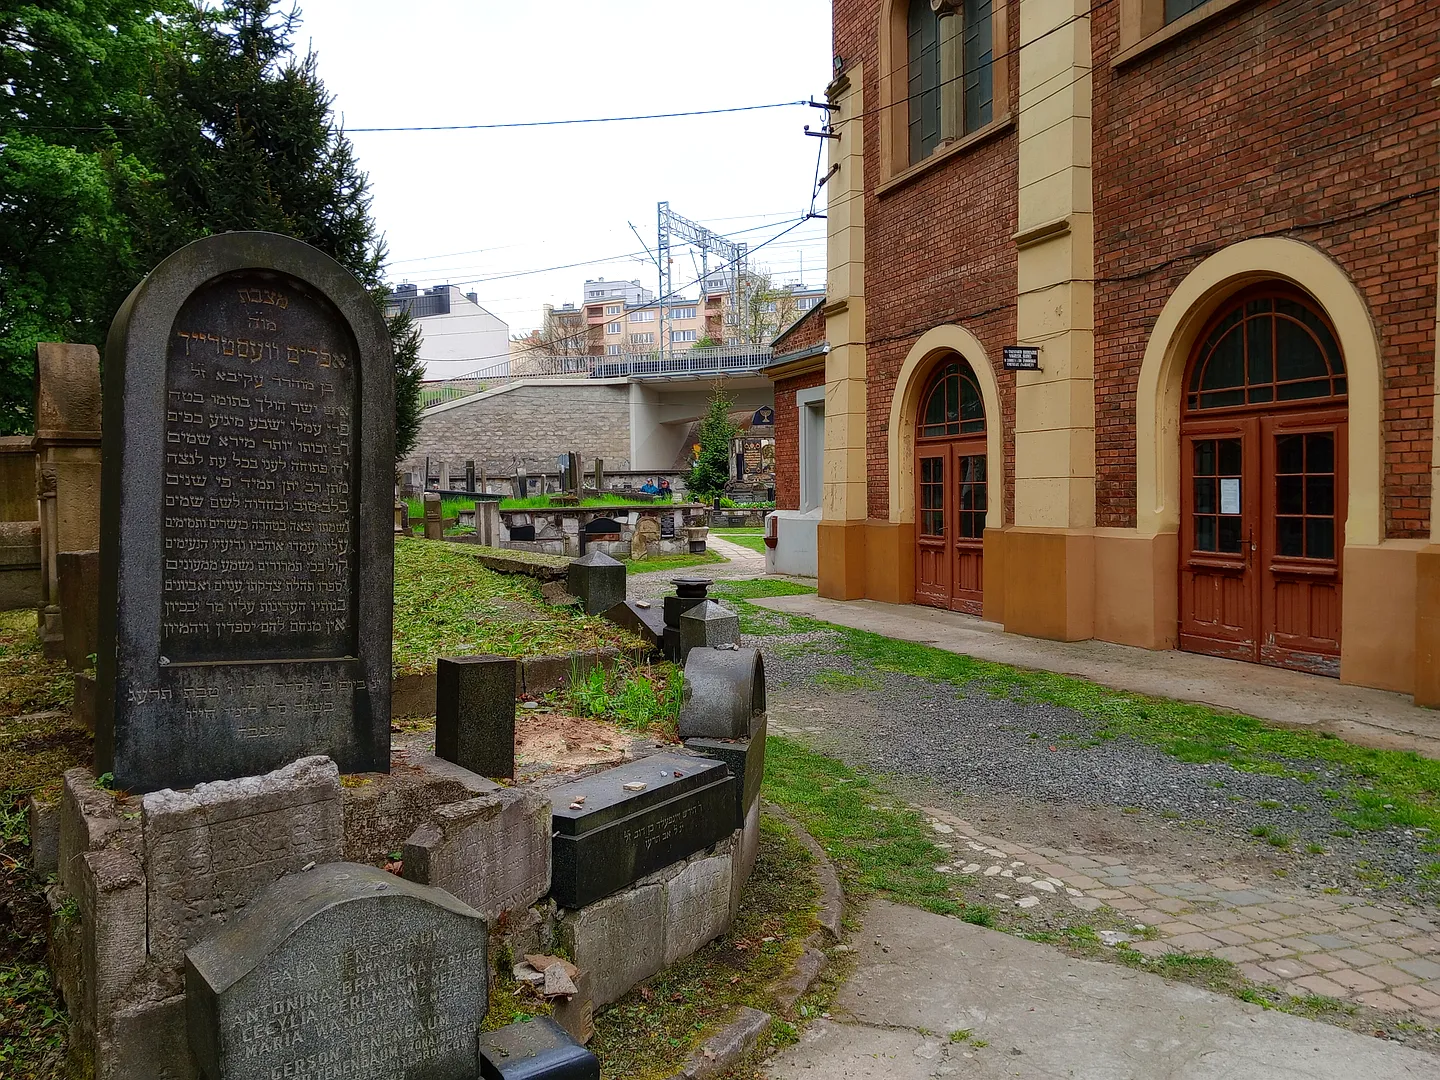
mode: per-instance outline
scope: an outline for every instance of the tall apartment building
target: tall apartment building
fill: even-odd
[[[702,299],[674,298],[662,305],[650,295],[638,303],[623,303],[617,298],[587,300],[584,311],[588,326],[601,328],[592,338],[592,352],[612,356],[688,350],[700,344],[733,345],[744,339],[755,345],[767,345],[779,331],[822,301],[825,290],[797,284],[775,289],[765,296],[754,300],[738,321],[731,318],[729,291],[722,280],[719,291],[709,293]]]

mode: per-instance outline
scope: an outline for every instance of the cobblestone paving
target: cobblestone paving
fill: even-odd
[[[919,807],[955,861],[943,870],[993,884],[993,899],[1028,910],[1046,905],[1091,913],[1107,907],[1159,933],[1154,940],[1137,940],[1128,946],[1150,957],[1169,952],[1213,955],[1234,962],[1246,978],[1302,997],[1314,994],[1352,1002],[1394,1014],[1415,1013],[1431,1024],[1440,1019],[1440,922],[1412,909],[1345,895],[1320,895],[1269,884],[1263,887],[1227,876],[1207,879],[1155,865],[1135,864],[1082,848],[1029,847],[989,836],[967,821],[942,809]]]

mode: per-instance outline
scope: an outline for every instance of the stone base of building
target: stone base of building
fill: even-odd
[[[1040,529],[1013,527],[985,530],[983,618],[1013,633],[1053,640],[1074,641],[1094,639],[1153,650],[1176,649],[1179,642],[1179,538],[1173,531],[1146,536],[1133,529]],[[1343,683],[1413,694],[1417,704],[1440,708],[1440,545],[1396,539],[1379,544],[1345,546],[1340,678]],[[914,525],[873,520],[819,523],[819,594],[828,598],[903,604],[914,603],[915,553]]]

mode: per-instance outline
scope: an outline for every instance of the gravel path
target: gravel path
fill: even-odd
[[[772,691],[773,722],[866,771],[893,776],[910,798],[946,801],[975,818],[978,805],[989,805],[1001,816],[1020,806],[1033,816],[1042,807],[1060,832],[1069,827],[1068,817],[1082,809],[1102,811],[1110,829],[1185,832],[1184,847],[1203,839],[1265,861],[1298,884],[1432,904],[1438,895],[1434,879],[1423,873],[1440,855],[1422,850],[1432,839],[1425,831],[1394,828],[1336,836],[1349,831],[1335,815],[1351,807],[1335,791],[1348,785],[1336,771],[1310,761],[1292,763],[1304,779],[1243,771],[1222,763],[1188,763],[1126,737],[1097,739],[1098,722],[1071,709],[994,698],[978,687],[964,689],[902,675],[869,676],[870,686],[824,673],[855,673],[849,659],[819,641],[798,649],[799,642],[774,637],[753,639],[765,650]],[[1277,839],[1252,834],[1262,828]]]

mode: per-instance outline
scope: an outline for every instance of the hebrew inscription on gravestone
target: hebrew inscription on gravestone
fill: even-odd
[[[97,770],[113,772],[118,786],[135,792],[262,773],[309,754],[327,754],[346,772],[388,769],[390,636],[392,574],[393,362],[384,323],[368,294],[341,266],[303,243],[272,234],[236,233],[200,240],[167,259],[132,294],[116,318],[106,350]]]

